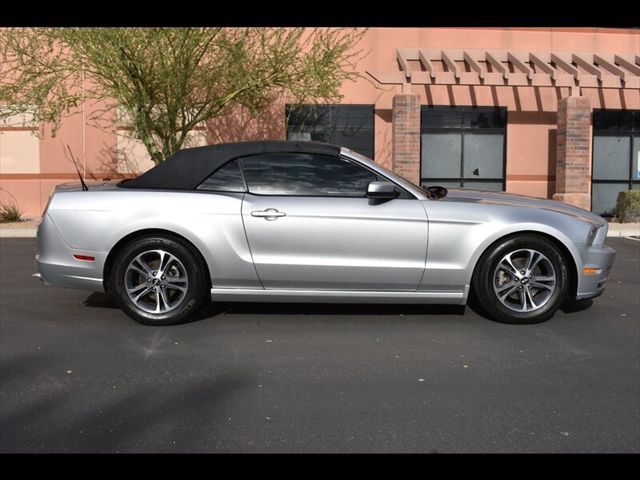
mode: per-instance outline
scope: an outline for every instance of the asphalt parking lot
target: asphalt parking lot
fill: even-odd
[[[34,271],[35,239],[3,239],[0,246],[0,452],[640,452],[640,240],[607,239],[618,254],[605,294],[576,311],[560,311],[549,323],[527,326],[505,325],[486,320],[469,307],[324,305],[221,304],[190,324],[160,328],[140,326],[128,318],[103,294],[46,287],[30,276]]]

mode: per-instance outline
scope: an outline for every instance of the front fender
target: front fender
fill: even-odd
[[[521,224],[510,225],[495,232],[480,243],[469,260],[469,267],[466,273],[466,285],[470,285],[473,273],[481,256],[486,252],[491,245],[506,237],[516,234],[537,233],[551,237],[563,245],[572,257],[576,275],[582,268],[582,259],[578,249],[573,241],[561,231],[551,226],[542,224],[532,223],[519,223]]]
[[[548,236],[554,239],[564,246],[569,253],[578,272],[582,267],[582,260],[578,247],[566,234],[553,226],[532,222],[523,222],[517,223],[503,222],[461,221],[457,220],[439,221],[430,221],[429,226],[428,253],[425,272],[419,290],[428,291],[468,291],[475,268],[483,253],[493,244],[501,239],[514,234],[535,233]]]

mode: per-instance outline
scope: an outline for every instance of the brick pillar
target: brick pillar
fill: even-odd
[[[394,96],[393,101],[393,106],[392,121],[393,125],[392,134],[392,152],[393,170],[404,177],[408,180],[419,185],[420,179],[420,101],[418,95],[410,94],[399,94]]]
[[[552,198],[589,210],[591,201],[590,187],[591,169],[591,107],[588,98],[571,96],[558,101],[557,121],[558,125],[557,130],[556,185],[556,192]]]

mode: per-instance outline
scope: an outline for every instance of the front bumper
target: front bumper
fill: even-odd
[[[608,277],[615,258],[616,252],[609,247],[603,245],[600,247],[590,247],[582,254],[583,262],[582,268],[578,273],[578,286],[576,298],[578,300],[595,297],[601,294],[604,290],[606,281]],[[585,269],[595,269],[596,273],[588,274],[584,273]]]

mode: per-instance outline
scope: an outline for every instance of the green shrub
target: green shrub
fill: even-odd
[[[19,208],[16,200],[14,196],[9,192],[0,188],[0,223],[17,222],[23,221],[22,215],[23,213]]]
[[[616,217],[623,223],[640,221],[640,191],[632,190],[628,190],[619,192],[615,210]]]

